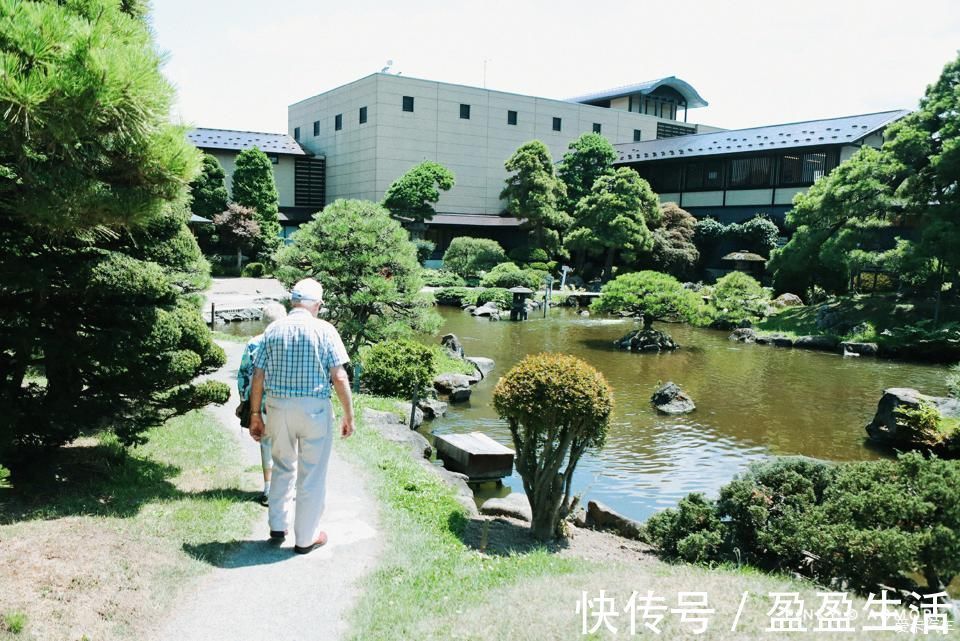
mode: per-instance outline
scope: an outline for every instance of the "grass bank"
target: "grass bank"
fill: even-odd
[[[209,548],[209,541],[243,539],[260,508],[253,501],[256,476],[243,470],[239,447],[209,413],[192,412],[148,433],[149,443],[126,452],[112,437],[83,438],[61,451],[56,482],[42,486],[22,487],[0,484],[0,639],[43,639],[108,641],[114,639],[144,639],[166,613],[182,585],[211,566],[203,560],[228,555],[229,547]]]
[[[346,442],[346,455],[369,472],[369,485],[381,502],[385,549],[379,568],[366,579],[360,605],[350,614],[351,639],[367,641],[403,639],[493,641],[541,641],[545,639],[603,639],[630,638],[628,615],[622,611],[634,590],[645,596],[650,589],[669,608],[677,608],[679,592],[707,592],[712,614],[707,635],[700,637],[723,641],[771,638],[769,613],[775,601],[771,593],[797,593],[811,613],[819,607],[818,587],[809,582],[765,574],[748,568],[716,567],[665,564],[649,554],[639,554],[614,536],[576,529],[572,551],[524,545],[499,553],[495,538],[506,532],[517,541],[519,523],[487,528],[469,520],[449,489],[408,455],[406,449],[384,440],[376,431],[365,429],[361,421],[357,434]],[[611,619],[617,634],[602,626],[593,634],[583,634],[577,604],[585,591],[592,600],[602,591],[614,598],[620,614]],[[692,628],[681,622],[679,615],[667,612],[659,628],[663,639],[687,638]],[[364,408],[395,410],[395,400],[358,396],[358,417]],[[899,639],[896,633],[829,634],[840,639]],[[790,637],[821,638],[824,632],[815,632],[816,621],[806,620],[808,632],[790,633]],[[863,617],[864,598],[852,598],[853,608]],[[654,632],[641,630],[644,622],[638,612],[636,634],[652,636]],[[745,604],[736,628],[731,630],[741,599]],[[467,532],[482,531],[480,546]]]

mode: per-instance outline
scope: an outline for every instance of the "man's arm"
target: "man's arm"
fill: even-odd
[[[342,365],[338,365],[330,369],[330,377],[338,397],[343,408],[343,417],[341,421],[341,434],[343,438],[349,437],[354,431],[354,415],[352,401],[352,395],[349,378],[345,369]]]
[[[255,368],[252,380],[250,392],[250,399],[251,415],[249,431],[254,440],[258,441],[262,438],[265,428],[261,413],[262,403],[264,388],[264,370],[260,368]]]

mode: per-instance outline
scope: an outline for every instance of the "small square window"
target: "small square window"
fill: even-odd
[[[294,139],[298,141],[300,140],[300,128],[295,126],[294,131]]]
[[[470,119],[470,104],[460,104],[460,119]]]
[[[314,136],[318,136],[320,131],[320,121],[314,121],[313,124],[313,134]]]
[[[340,130],[342,129],[342,114],[337,114],[335,117],[335,130],[339,131]]]
[[[359,124],[363,124],[367,123],[367,108],[368,107],[364,106],[359,108]]]
[[[279,156],[275,154],[267,154],[267,156],[270,160],[272,164],[276,165],[279,164]]]
[[[593,132],[597,134],[600,134],[602,128],[600,123],[593,123]]]
[[[402,96],[402,110],[405,112],[414,112],[414,97],[410,96]]]
[[[508,110],[507,115],[507,125],[517,125],[517,121],[518,115],[517,111]]]
[[[642,135],[642,133],[640,129],[634,129],[633,132],[633,142],[637,142],[641,141]]]
[[[553,131],[561,131],[562,127],[562,119],[558,117],[553,117],[552,122],[552,127]]]

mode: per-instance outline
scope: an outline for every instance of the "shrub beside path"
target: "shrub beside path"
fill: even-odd
[[[157,636],[161,641],[261,641],[265,639],[324,641],[344,638],[347,631],[344,616],[361,597],[357,583],[376,565],[381,549],[381,537],[377,520],[378,505],[367,489],[362,472],[342,458],[335,442],[328,473],[327,504],[322,523],[330,538],[328,545],[304,556],[294,555],[292,535],[281,547],[275,548],[267,544],[268,529],[265,510],[253,525],[247,540],[238,542],[216,542],[209,545],[236,545],[236,550],[195,585],[187,587]],[[232,385],[233,397],[227,405],[212,409],[223,429],[228,429],[240,439],[244,454],[244,462],[252,467],[259,467],[259,447],[245,432],[241,434],[233,411],[237,403],[235,385],[236,373],[243,347],[242,343],[220,343],[227,353],[227,365],[213,376]],[[201,556],[202,549],[193,552]]]

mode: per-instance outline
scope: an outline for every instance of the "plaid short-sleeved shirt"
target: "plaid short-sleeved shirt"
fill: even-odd
[[[331,324],[315,318],[305,309],[299,308],[293,310],[288,316],[271,324],[265,331],[263,342],[255,357],[254,367],[265,371],[265,389],[267,396],[278,398],[317,397],[329,399],[331,392],[330,369],[349,362],[349,356],[337,331]]]

